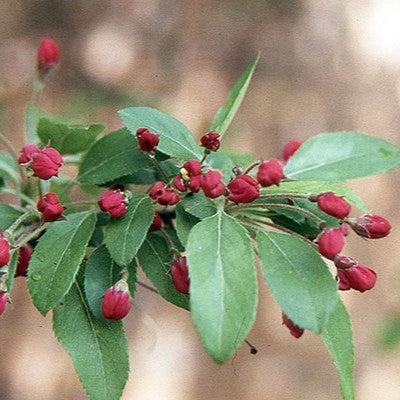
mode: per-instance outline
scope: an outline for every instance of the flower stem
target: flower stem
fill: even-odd
[[[36,205],[35,201],[21,192],[18,191],[13,189],[7,188],[3,188],[1,191],[1,193],[10,194],[24,201],[34,207],[36,207]]]
[[[163,178],[163,179],[167,184],[169,180],[169,177],[159,161],[155,158],[155,156],[148,154],[148,157],[152,162],[156,168],[157,170]]]
[[[242,174],[244,175],[248,174],[251,170],[255,168],[259,165],[261,164],[261,160],[258,160],[256,161],[251,164],[244,170]]]
[[[43,224],[41,225],[33,231],[24,236],[23,236],[15,243],[13,247],[16,248],[18,248],[23,246],[31,240],[35,238],[36,237],[47,228],[48,224]]]

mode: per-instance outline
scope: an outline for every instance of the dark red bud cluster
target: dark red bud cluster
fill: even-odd
[[[60,50],[58,45],[56,41],[49,37],[43,37],[40,42],[37,54],[37,64],[39,72],[43,74],[53,67],[59,63],[60,54]]]
[[[227,186],[228,192],[228,199],[236,203],[248,203],[253,201],[260,196],[259,185],[257,181],[249,175],[239,175],[230,181]]]
[[[217,198],[225,193],[225,186],[222,180],[222,175],[219,171],[211,170],[201,176],[200,185],[205,195],[210,198]]]
[[[173,183],[176,189],[181,192],[185,192],[189,190],[194,193],[198,192],[200,188],[201,172],[202,164],[197,160],[189,160],[183,165],[181,169],[180,174],[175,177]]]
[[[176,193],[174,189],[167,186],[164,182],[158,181],[152,185],[149,191],[149,197],[156,201],[161,205],[165,206],[177,204],[180,200],[180,196]]]
[[[58,197],[55,193],[51,192],[46,194],[38,201],[37,206],[38,211],[42,213],[42,217],[43,221],[48,222],[54,221],[60,218],[63,214],[64,208],[59,201]]]
[[[103,297],[102,308],[102,314],[104,319],[115,320],[120,320],[124,318],[128,314],[130,310],[132,305],[132,301],[129,292],[128,285],[124,280],[120,280],[113,286],[106,290]]]
[[[268,161],[261,163],[258,169],[258,171],[256,176],[257,180],[261,186],[266,187],[274,185],[279,185],[284,176],[283,169],[282,165],[279,160],[273,159]]]
[[[304,331],[305,330],[301,328],[294,324],[286,315],[282,313],[282,324],[286,326],[289,330],[290,334],[295,338],[299,338],[303,335]]]
[[[18,162],[22,165],[28,166],[33,172],[34,176],[44,180],[47,180],[54,176],[58,176],[58,172],[63,163],[62,155],[55,149],[51,147],[46,147],[42,149],[37,146],[32,144],[24,145],[21,150],[18,158]]]
[[[119,189],[113,190],[108,190],[103,193],[98,201],[98,205],[102,211],[107,213],[113,218],[120,218],[126,214],[128,208],[127,201],[125,195],[123,191]]]
[[[6,266],[8,263],[10,259],[10,245],[8,240],[4,235],[3,233],[0,233],[0,268]]]
[[[32,253],[32,249],[29,244],[24,246],[18,249],[19,255],[16,270],[15,277],[26,277],[27,275],[28,268]]]
[[[141,128],[137,129],[136,134],[138,141],[138,145],[141,150],[145,152],[151,153],[155,152],[159,143],[159,139],[160,139],[158,135],[149,131],[147,128]]]
[[[203,135],[200,141],[201,141],[201,145],[208,150],[212,151],[216,151],[219,149],[220,145],[220,134],[219,134],[215,132],[210,132],[204,135]]]
[[[155,211],[153,221],[149,229],[150,232],[153,232],[158,231],[162,229],[162,223],[163,223],[160,215],[157,211],[156,213]]]
[[[189,289],[190,283],[188,266],[186,256],[181,256],[174,261],[171,266],[171,274],[172,280],[176,290],[184,294],[189,294]]]

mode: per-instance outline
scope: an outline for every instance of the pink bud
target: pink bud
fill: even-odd
[[[376,282],[377,277],[375,272],[371,269],[360,263],[357,263],[356,265],[350,268],[337,270],[339,282],[339,290],[346,290],[353,289],[362,292],[369,290],[373,288]]]
[[[262,163],[259,167],[257,174],[257,180],[261,186],[266,187],[273,185],[278,185],[282,179],[284,175],[282,166],[279,160],[274,159],[269,161]]]
[[[144,128],[139,128],[136,133],[136,135],[138,139],[138,144],[140,149],[145,152],[151,152],[151,153],[155,152],[159,142],[159,136],[156,134],[149,131],[148,129]]]
[[[183,164],[183,168],[187,171],[189,176],[196,176],[201,174],[201,172],[202,164],[197,160],[190,160]]]
[[[161,205],[162,205],[166,206],[171,205],[171,206],[177,204],[180,200],[180,196],[171,188],[166,188],[162,194],[157,198],[157,202]]]
[[[113,286],[111,288],[107,289],[103,297],[102,308],[102,314],[104,319],[116,320],[120,320],[124,318],[129,312],[131,308],[132,303],[127,284],[124,280],[120,280]]]
[[[301,142],[296,140],[292,140],[285,145],[283,149],[283,157],[284,161],[288,161],[295,153],[302,144]]]
[[[49,37],[43,37],[40,42],[40,43],[37,55],[38,67],[39,71],[45,72],[52,67],[59,63],[60,53],[59,47],[56,41]]]
[[[224,194],[225,190],[225,186],[222,181],[222,174],[218,171],[209,171],[200,177],[200,185],[205,195],[210,198],[216,198]]]
[[[0,267],[3,267],[8,264],[8,263],[10,259],[10,246],[9,242],[6,238],[1,232],[0,234]]]
[[[329,259],[334,259],[337,254],[341,252],[343,248],[345,243],[345,239],[343,234],[340,228],[333,228],[329,229],[326,229],[319,235],[318,240],[318,247],[320,254],[324,256]]]
[[[200,190],[201,176],[202,175],[194,175],[196,176],[191,176],[190,180],[188,182],[188,187],[191,192],[196,193]]]
[[[32,159],[32,156],[40,151],[39,147],[33,144],[26,144],[28,145],[24,145],[20,152],[18,159],[18,163],[21,164],[25,164],[29,163]]]
[[[153,232],[161,230],[162,226],[162,220],[159,213],[157,212],[155,212],[152,224],[149,229],[150,232]]]
[[[178,175],[176,175],[173,180],[173,184],[176,189],[182,193],[187,191],[187,182],[184,182],[180,174]]]
[[[218,133],[214,132],[210,132],[202,136],[201,141],[201,145],[207,149],[212,151],[216,151],[219,149],[220,145],[220,136]]]
[[[153,184],[149,191],[149,197],[153,199],[153,200],[157,200],[158,197],[162,195],[167,187],[165,183],[160,181],[158,181]]]
[[[32,249],[29,245],[25,245],[25,246],[19,248],[18,250],[19,254],[18,261],[16,269],[15,277],[26,277],[27,275],[28,266],[31,258],[32,253]]]
[[[47,180],[54,176],[58,176],[58,169],[62,166],[63,162],[62,158],[59,152],[55,149],[51,147],[47,147],[37,152],[32,155],[32,160],[31,167],[33,171],[35,176],[39,177],[40,179]]]
[[[182,293],[187,294],[189,293],[189,288],[190,284],[189,273],[188,269],[187,260],[185,256],[181,256],[172,263],[171,270],[171,274],[174,285],[177,290]]]
[[[0,291],[0,316],[4,313],[9,299],[8,293],[3,291]]]
[[[229,192],[228,199],[236,203],[248,203],[253,201],[259,197],[259,187],[258,182],[248,175],[240,175],[235,178],[231,180],[227,187]]]
[[[98,201],[98,205],[102,211],[107,213],[113,218],[119,218],[125,215],[128,208],[126,202],[126,198],[124,194],[121,190],[118,189],[114,190],[110,190],[103,192],[103,193]]]
[[[377,239],[385,237],[389,234],[391,230],[391,226],[388,220],[380,216],[376,215],[364,215],[357,218],[355,223],[351,224],[352,229],[360,236],[372,239]]]
[[[37,206],[38,211],[42,213],[42,217],[43,221],[47,222],[54,221],[60,218],[63,214],[64,208],[60,203],[58,197],[55,193],[51,192],[44,195],[43,198],[38,201]]]
[[[282,313],[282,322],[289,330],[291,335],[296,338],[300,338],[303,334],[304,333],[304,329],[301,328],[294,324],[286,315]]]
[[[322,211],[339,219],[343,219],[347,217],[350,213],[351,207],[347,201],[341,197],[336,195],[332,192],[325,192],[327,193],[320,194],[317,198],[317,202],[318,206]]]

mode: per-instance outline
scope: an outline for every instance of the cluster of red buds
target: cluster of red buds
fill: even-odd
[[[28,144],[23,147],[19,155],[18,160],[19,164],[28,167],[33,173],[33,175],[43,180],[47,180],[54,176],[58,176],[59,170],[63,163],[62,157],[58,151],[51,147],[40,148],[33,144]]]
[[[124,192],[120,189],[111,189],[102,193],[98,202],[99,207],[102,211],[107,213],[113,218],[119,218],[124,216],[127,211],[128,207],[127,203],[127,199]]]

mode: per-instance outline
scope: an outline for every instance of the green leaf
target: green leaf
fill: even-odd
[[[221,136],[225,133],[233,119],[243,99],[248,87],[261,53],[258,52],[244,72],[240,78],[235,84],[229,93],[225,103],[217,112],[212,123],[211,130],[218,132]]]
[[[200,219],[203,219],[215,215],[217,211],[217,207],[213,201],[205,196],[202,192],[197,193],[189,194],[181,200],[181,204],[185,210],[187,212]]]
[[[314,181],[290,181],[288,182],[283,182],[278,186],[272,186],[266,189],[261,189],[261,194],[280,194],[284,193],[303,194],[307,195],[316,194],[332,191],[338,195],[343,197],[351,204],[364,212],[368,212],[370,211],[361,198],[349,187],[338,184]]]
[[[130,264],[146,237],[149,228],[154,218],[154,213],[151,200],[148,196],[135,195],[130,198],[127,213],[121,218],[112,219],[105,229],[105,242],[112,257],[117,263],[124,266]]]
[[[7,267],[7,273],[6,284],[8,292],[9,293],[11,293],[13,288],[15,277],[16,270],[18,261],[19,255],[18,249],[16,249],[11,252],[11,257],[9,263]]]
[[[190,279],[190,296],[192,317],[203,344],[206,349],[216,362],[223,363],[231,356],[247,336],[254,322],[257,303],[257,280],[251,241],[243,227],[231,217],[221,212],[197,224],[191,231],[187,245],[187,251]]]
[[[35,306],[43,315],[56,306],[69,290],[74,281],[80,265],[85,254],[86,247],[93,232],[96,220],[95,214],[91,212],[82,212],[68,215],[65,221],[59,221],[51,223],[45,234],[40,239],[34,251],[29,265],[28,276],[28,288]]]
[[[339,300],[336,304],[335,308],[328,318],[328,319],[322,332],[322,337],[332,356],[335,365],[338,370],[340,378],[342,395],[344,400],[354,400],[355,398],[353,377],[354,361],[354,351],[353,346],[351,325],[347,311],[341,300]]]
[[[124,176],[129,175],[140,169],[148,167],[152,165],[150,161],[138,148],[136,138],[125,129],[121,129],[106,136],[95,142],[86,154],[83,160],[79,170],[78,180],[82,183],[91,184],[102,184]]]
[[[196,217],[186,212],[181,204],[178,204],[175,210],[176,214],[176,229],[178,237],[183,246],[186,246],[187,240],[189,236],[191,229],[201,220]]]
[[[131,107],[119,111],[118,114],[127,128],[135,135],[137,129],[142,127],[147,128],[151,131],[160,135],[160,141],[158,147],[159,151],[172,157],[182,160],[197,159],[201,159],[203,153],[194,140],[190,131],[180,122],[171,116],[156,109],[145,107]]]
[[[274,297],[283,311],[294,323],[302,328],[307,329],[316,333],[320,333],[330,315],[336,306],[339,299],[337,292],[337,285],[319,254],[308,244],[296,237],[274,232],[259,232],[257,238],[259,255],[264,275]]]
[[[378,344],[381,350],[394,350],[400,343],[400,315],[394,314],[387,318],[382,325],[379,332],[378,337]]]
[[[104,245],[94,250],[86,263],[84,285],[87,302],[92,313],[97,319],[102,319],[102,298],[105,291],[116,283],[120,278],[122,267],[115,263],[112,259],[105,245]]]
[[[41,118],[38,123],[37,130],[38,135],[43,145],[49,144],[56,149],[62,154],[76,154],[87,150],[91,146],[98,136],[105,128],[105,126],[98,124],[83,126],[85,125],[68,125],[45,118]]]
[[[356,132],[337,132],[335,133],[324,133],[307,140],[291,158],[285,168],[285,174],[288,178],[296,180],[317,180],[335,182],[346,181],[380,173],[388,170],[394,167],[400,163],[400,149],[391,144],[383,139]]]
[[[93,317],[90,311],[81,287],[75,282],[67,295],[54,311],[53,320],[53,328],[57,338],[71,356],[76,371],[83,386],[91,400],[119,400],[121,396],[127,380],[129,371],[128,348],[128,342],[121,322],[109,321],[100,321]]]
[[[22,212],[11,205],[0,203],[0,231],[4,231],[10,227],[22,214]]]
[[[15,183],[19,181],[20,179],[19,171],[19,167],[16,161],[8,154],[4,153],[0,153],[0,177],[7,181],[10,180]]]
[[[59,198],[60,202],[63,204],[71,202],[70,193],[73,187],[76,183],[74,180],[68,178],[63,176],[58,176],[60,177],[53,177],[50,181],[50,191],[56,193],[56,194]]]
[[[144,242],[138,253],[138,258],[139,264],[148,278],[153,284],[163,298],[169,302],[177,306],[189,310],[189,297],[177,291],[174,287],[170,273],[170,268],[173,260],[172,259],[168,245],[164,238],[150,233]]]

